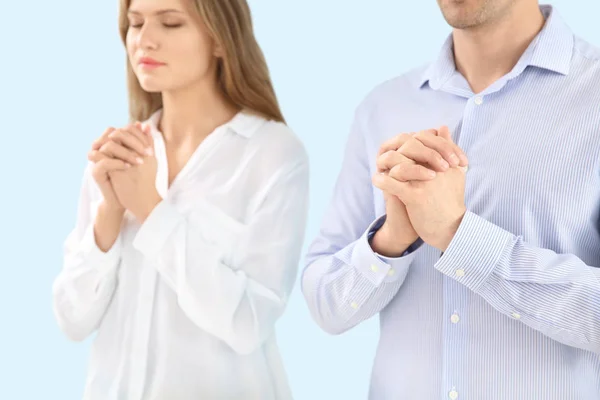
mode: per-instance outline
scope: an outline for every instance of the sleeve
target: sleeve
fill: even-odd
[[[63,245],[63,266],[53,285],[53,310],[59,326],[64,333],[72,340],[79,341],[86,339],[99,325],[115,290],[121,251],[121,241],[120,234],[115,243],[108,252],[103,252],[96,244],[94,233],[94,224],[97,208],[101,201],[95,194],[94,189],[95,184],[91,175],[91,164],[87,164],[79,196],[77,218],[74,229],[68,235]]]
[[[553,339],[567,345],[600,354],[600,268],[588,265],[573,254],[558,254],[550,250],[526,244],[522,239],[471,212],[467,212],[447,250],[436,264],[437,270],[458,281],[482,297],[497,310],[511,318],[519,321]]]
[[[133,244],[148,260],[156,260],[153,264],[166,284],[176,293],[179,305],[194,324],[221,340],[239,354],[249,354],[255,351],[272,335],[276,321],[282,316],[295,282],[305,231],[308,209],[309,170],[308,159],[304,158],[279,173],[249,220],[243,225],[220,212],[213,204],[210,208],[197,207],[185,214],[166,199],[157,205],[138,231]]]
[[[402,257],[394,258],[381,257],[372,250],[369,237],[385,222],[385,216],[376,217],[375,212],[372,179],[369,166],[369,160],[361,116],[358,109],[347,142],[343,161],[330,202],[320,228],[319,234],[309,247],[302,277],[302,290],[309,309],[313,318],[323,330],[332,334],[341,334],[378,313],[388,304],[398,291],[404,281],[414,257],[414,252],[420,245],[416,243],[408,249]]]

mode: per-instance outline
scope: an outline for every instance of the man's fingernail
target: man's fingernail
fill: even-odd
[[[145,151],[145,152],[148,156],[152,156],[153,154],[153,149],[151,148],[147,148]]]
[[[446,160],[442,159],[441,162],[442,168],[447,169],[450,167],[450,166]]]
[[[432,170],[429,170],[428,173],[431,178],[434,178],[436,176],[436,172]]]
[[[138,158],[137,156],[136,161],[138,164],[143,164],[143,159],[139,157]]]
[[[456,153],[455,155],[454,153],[450,155],[451,162],[456,165],[460,164],[459,163],[459,159],[456,155]]]

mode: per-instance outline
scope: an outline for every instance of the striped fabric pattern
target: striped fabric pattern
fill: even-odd
[[[547,23],[511,72],[477,95],[455,69],[450,35],[435,62],[378,85],[359,106],[347,144],[343,164],[319,233],[310,246],[302,279],[302,290],[313,318],[327,333],[340,334],[369,318],[380,316],[380,338],[371,377],[370,400],[406,399],[525,400],[600,400],[600,50],[576,37],[552,6],[541,5]],[[375,159],[380,143],[397,134],[442,126],[449,125],[455,141],[466,153],[470,162],[466,178],[465,200],[468,211],[454,239],[445,253],[418,242],[401,257],[392,259],[374,254],[368,240],[386,218],[383,195],[371,185],[371,177],[376,171]]]

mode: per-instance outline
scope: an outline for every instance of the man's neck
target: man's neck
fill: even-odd
[[[454,56],[457,70],[465,77],[474,93],[479,93],[503,76],[511,71],[534,38],[544,26],[545,20],[538,4],[530,2],[520,2],[498,19],[474,28],[464,29],[457,29],[453,30]]]

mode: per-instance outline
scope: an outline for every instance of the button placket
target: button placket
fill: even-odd
[[[456,311],[451,315],[450,319],[453,324],[458,324],[456,323],[460,322],[460,317]]]
[[[453,400],[457,400],[459,395],[457,391],[453,388],[448,394],[449,399]]]

